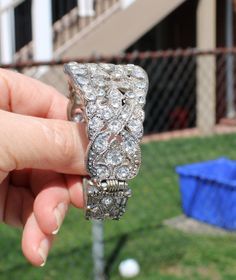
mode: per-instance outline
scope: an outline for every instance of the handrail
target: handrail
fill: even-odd
[[[96,7],[95,15],[91,17],[79,17],[78,12],[78,7],[76,7],[71,10],[65,15],[53,24],[54,42],[54,53],[55,57],[60,56],[61,52],[62,53],[77,41],[84,37],[92,30],[117,11],[120,7],[120,0],[104,0],[100,1],[95,1]],[[17,61],[24,60],[28,52],[28,59],[32,58],[32,42],[30,42],[19,50],[15,55],[15,60]],[[19,0],[17,1],[23,1]]]

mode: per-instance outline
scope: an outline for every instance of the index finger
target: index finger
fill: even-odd
[[[66,110],[68,102],[67,98],[61,94],[54,88],[39,81],[21,74],[8,70],[0,69],[0,109],[9,111],[21,114],[34,116],[39,117],[57,119],[66,119]]]

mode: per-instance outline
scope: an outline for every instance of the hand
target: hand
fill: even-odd
[[[84,126],[66,121],[67,99],[53,88],[31,78],[9,71],[0,69],[0,221],[12,226],[23,226],[22,243],[22,249],[25,256],[33,265],[40,266],[44,265],[53,240],[53,235],[57,233],[70,204],[80,208],[83,206],[81,177],[77,174],[86,175],[84,159],[87,141],[84,131]]]

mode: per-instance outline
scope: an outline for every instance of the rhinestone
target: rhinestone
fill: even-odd
[[[76,113],[73,117],[73,121],[77,123],[83,122],[84,120],[84,118],[83,113],[79,112],[80,113]]]
[[[112,149],[114,150],[110,150],[107,154],[106,159],[107,163],[115,166],[116,165],[120,165],[118,164],[122,163],[123,159],[123,154],[117,149]]]
[[[129,170],[128,166],[121,166],[119,167],[118,167],[116,171],[116,175],[118,178],[119,179],[124,180],[128,178],[129,174]]]
[[[94,78],[93,80],[93,84],[99,87],[105,87],[106,85],[106,81],[100,78]]]
[[[136,94],[132,91],[128,92],[126,92],[125,96],[128,98],[132,99],[136,97]]]
[[[108,141],[110,136],[110,133],[101,133],[103,134],[99,134],[94,141],[93,146],[93,147],[96,151],[96,152],[100,153],[104,152],[107,148],[109,143]]]
[[[120,81],[117,85],[118,88],[122,90],[131,90],[132,89],[132,85],[127,81],[122,81],[124,80]]]
[[[104,197],[101,202],[106,206],[108,206],[112,204],[113,200],[111,197]]]
[[[122,104],[121,100],[113,100],[112,102],[111,100],[111,105],[115,108],[119,108]]]
[[[76,79],[76,80],[80,86],[88,85],[89,83],[89,79],[86,78],[82,76],[78,76],[77,74]]]
[[[108,126],[111,131],[115,133],[116,133],[120,130],[122,129],[122,124],[121,122],[117,120],[114,120],[110,122]]]
[[[126,152],[131,155],[135,153],[137,150],[137,144],[135,140],[132,136],[128,136],[128,138],[127,136],[122,144]]]
[[[96,99],[96,97],[94,93],[94,88],[88,85],[84,85],[86,86],[83,86],[83,89],[86,100],[91,101],[95,101]]]
[[[147,85],[147,82],[145,80],[141,80],[137,82],[136,85],[139,89],[146,89]]]
[[[101,106],[99,109],[98,115],[101,119],[108,120],[112,118],[113,114],[113,113],[112,109],[108,106]]]
[[[105,96],[106,93],[104,89],[101,88],[96,91],[96,95],[99,97],[101,97]]]
[[[138,91],[137,94],[137,99],[138,103],[142,106],[144,105],[146,100],[145,99],[145,93],[142,91]]]
[[[103,122],[99,117],[95,116],[89,121],[89,129],[96,130],[100,130],[103,126]]]
[[[115,66],[112,64],[100,63],[99,65],[105,70],[108,72],[112,71],[113,70]]]
[[[133,117],[134,117],[141,120],[142,121],[143,121],[145,117],[145,113],[144,112],[141,108],[140,106],[136,106],[133,113]]]
[[[120,117],[121,115],[122,120],[123,118],[124,120],[128,118],[129,114],[129,112],[127,111],[122,111]]]
[[[109,177],[110,172],[109,171],[108,167],[104,165],[99,165],[98,167],[97,165],[96,173],[99,178],[105,178]]]
[[[87,116],[90,117],[96,112],[97,108],[96,104],[91,102],[88,102],[86,109]]]
[[[109,74],[106,73],[102,68],[98,68],[93,74],[93,76],[94,76],[100,79],[109,79]]]
[[[138,129],[142,128],[142,122],[138,119],[131,119],[128,123],[128,127],[132,130],[140,130]]]
[[[143,133],[143,129],[142,122],[140,120],[136,119],[132,119],[128,122],[128,126],[131,131],[135,136],[139,138],[141,137]]]
[[[98,66],[97,68],[97,64],[93,63],[89,63],[88,66],[88,67],[90,70],[90,71],[94,73],[95,71],[96,73]]]
[[[122,94],[118,89],[114,88],[109,92],[109,95],[111,99],[122,99]]]
[[[94,186],[89,186],[88,188],[88,192],[89,194],[93,194],[98,193],[98,189]]]
[[[129,73],[132,73],[134,68],[134,64],[128,64],[127,63],[126,68]]]
[[[135,78],[140,79],[146,79],[146,74],[144,70],[140,67],[139,66],[135,66],[132,72],[132,74]]]
[[[114,88],[109,92],[109,94],[110,100],[109,100],[111,104],[114,108],[119,108],[122,104],[122,97],[123,97],[121,92],[118,89]]]
[[[120,111],[120,116],[123,120],[127,120],[129,117],[132,111],[132,109],[129,105],[125,104],[122,108],[121,113]]]
[[[145,97],[144,96],[140,96],[139,98],[138,96],[138,102],[140,105],[144,105],[145,103]]]
[[[84,67],[78,66],[80,67],[76,66],[78,67],[74,67],[73,71],[72,69],[73,73],[73,74],[78,75],[83,75],[87,74],[87,69]]]
[[[113,79],[115,80],[119,80],[123,77],[123,73],[120,71],[115,70],[115,71],[111,73]]]

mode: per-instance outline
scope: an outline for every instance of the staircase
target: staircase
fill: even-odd
[[[66,57],[76,58],[88,57],[95,54],[108,56],[117,54],[121,52],[133,43],[144,34],[164,18],[186,0],[136,0],[131,5],[126,8],[122,8],[122,1],[118,0],[97,0],[95,7],[95,16],[82,18],[78,17],[78,9],[75,8],[53,25],[54,35],[54,54],[56,59]],[[67,91],[65,82],[61,77],[61,67],[53,67],[41,72],[32,72],[28,74],[56,87],[63,92]]]
[[[69,57],[76,57],[89,56],[93,54],[104,55],[113,55],[121,52],[133,43],[150,29],[164,18],[186,0],[136,0],[127,9],[122,9],[121,1],[108,1],[104,8],[104,0],[101,0],[96,2],[96,12],[97,16],[93,19],[86,19],[90,22],[76,34],[66,41],[66,43],[58,47],[55,51],[55,55],[60,57],[64,56]]]

